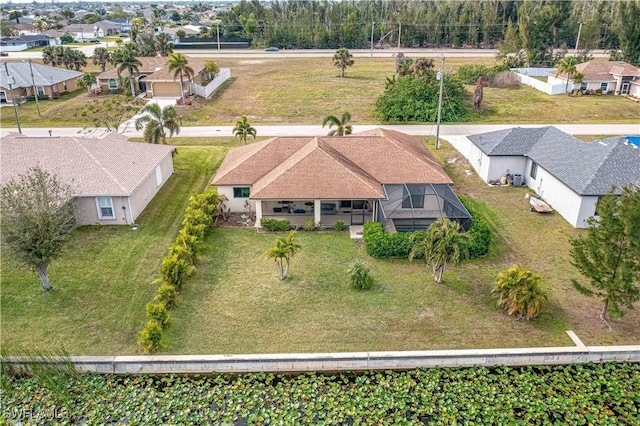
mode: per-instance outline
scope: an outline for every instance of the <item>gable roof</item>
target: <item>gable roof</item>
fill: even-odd
[[[388,130],[378,129],[343,137],[279,137],[236,148],[229,152],[212,181],[213,185],[252,185],[251,199],[280,199],[297,198],[330,199],[385,198],[382,184],[405,183],[421,183],[452,184],[451,180],[442,168],[426,149],[419,138]]]
[[[606,195],[614,185],[619,192],[621,186],[635,182],[640,176],[640,149],[626,142],[625,137],[615,137],[592,142],[583,142],[551,126],[539,128],[517,128],[469,136],[468,139],[482,150],[485,154],[495,156],[501,155],[526,156],[557,178],[579,195]]]
[[[9,75],[13,77],[14,81],[12,85],[14,88],[21,87],[31,87],[34,82],[36,86],[48,86],[75,78],[79,77],[84,73],[76,71],[44,65],[34,62],[31,65],[33,70],[33,83],[31,78],[31,70],[29,62],[12,62],[6,61],[9,71]],[[8,88],[8,80],[5,65],[0,66],[0,86]]]
[[[110,133],[100,139],[77,137],[29,137],[14,133],[0,139],[0,185],[4,185],[15,176],[26,173],[28,169],[37,166],[56,174],[65,182],[71,185],[77,196],[129,196],[167,155],[171,155],[175,148],[171,146],[128,142],[126,136]]]
[[[147,74],[144,81],[176,81],[174,77],[173,72],[169,72],[167,65],[168,57],[136,57],[142,64],[138,67],[139,71],[138,75]],[[194,70],[194,74],[197,74],[204,70],[205,65],[205,61],[199,58],[197,58],[186,56],[189,66]],[[118,76],[116,68],[113,67],[98,75],[97,78],[102,79],[116,78]]]
[[[582,63],[576,65],[576,71],[584,75],[583,82],[592,81],[604,82],[607,81],[614,81],[614,75],[619,76],[640,76],[640,69],[628,63],[621,61],[591,61]],[[567,73],[560,73],[556,70],[550,74],[560,78],[567,79]]]

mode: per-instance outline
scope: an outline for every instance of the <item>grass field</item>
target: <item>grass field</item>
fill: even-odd
[[[290,281],[279,281],[273,262],[263,254],[273,243],[275,234],[258,234],[249,229],[217,228],[209,236],[195,276],[186,283],[179,308],[172,310],[173,324],[168,333],[170,353],[215,353],[377,350],[572,345],[564,330],[572,329],[588,344],[637,344],[640,333],[640,310],[633,311],[621,320],[612,320],[612,331],[597,319],[601,302],[577,294],[568,280],[576,274],[568,259],[569,238],[579,234],[558,215],[538,215],[529,212],[522,188],[494,188],[483,184],[475,175],[466,176],[467,163],[459,160],[449,165],[447,160],[460,155],[446,143],[435,153],[454,180],[456,192],[486,202],[483,211],[498,237],[490,255],[449,270],[442,286],[433,283],[423,262],[372,259],[344,233],[299,233],[302,250],[293,260]],[[1,296],[1,346],[10,351],[12,347],[64,348],[72,354],[130,354],[141,353],[134,340],[144,321],[144,304],[153,298],[160,260],[178,229],[188,195],[205,187],[227,149],[235,144],[227,137],[217,146],[205,146],[202,140],[177,138],[176,174],[138,220],[142,224],[135,232],[129,227],[83,227],[73,234],[62,258],[49,267],[55,291],[44,295],[34,272],[18,268],[2,255]],[[550,303],[538,321],[522,322],[497,312],[489,295],[491,283],[497,272],[515,263],[526,265],[544,277],[544,287],[550,294]],[[354,258],[361,258],[370,266],[376,282],[372,290],[361,293],[348,288],[344,272]]]
[[[252,124],[319,124],[326,115],[350,111],[353,124],[374,124],[379,122],[374,113],[375,101],[384,89],[386,79],[394,74],[394,58],[356,58],[354,66],[346,70],[345,78],[339,78],[339,70],[334,67],[330,58],[296,58],[222,59],[215,61],[222,67],[231,67],[232,77],[212,99],[196,99],[191,107],[179,108],[178,112],[183,118],[183,125],[233,125],[240,116],[247,115]],[[468,122],[480,123],[635,123],[640,115],[640,104],[616,96],[592,96],[570,97],[561,95],[549,96],[524,85],[514,89],[501,89],[485,88],[483,109],[477,112],[471,111]],[[30,102],[20,107],[21,120],[25,126],[44,127],[86,125],[72,116],[87,100],[81,93],[68,102],[42,101],[41,106],[45,111],[41,119],[36,115],[35,103]],[[461,65],[472,62],[494,65],[493,58],[453,58],[446,61],[447,72],[456,70]],[[12,108],[1,108],[0,113],[0,125],[15,126]],[[467,105],[471,110],[473,86],[467,86]],[[86,69],[93,72],[99,69],[92,65]]]

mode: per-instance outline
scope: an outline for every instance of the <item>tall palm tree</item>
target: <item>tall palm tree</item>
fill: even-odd
[[[350,122],[351,116],[349,112],[343,112],[341,119],[337,118],[336,116],[330,115],[325,117],[322,123],[323,128],[328,122],[330,130],[335,124],[336,129],[332,130],[331,129],[327,136],[341,136],[350,135],[352,132],[352,126],[346,123]]]
[[[171,40],[168,34],[164,33],[160,33],[155,37],[156,43],[155,41],[156,46],[155,46],[158,52],[162,57],[166,57],[173,52],[174,45]]]
[[[170,53],[167,62],[168,70],[174,72],[174,78],[180,75],[180,83],[182,103],[184,104],[185,100],[183,82],[184,76],[186,76],[190,79],[194,76],[194,71],[188,64],[188,60],[183,54],[179,53]]]
[[[76,83],[79,87],[86,88],[88,92],[88,94],[91,94],[91,87],[95,84],[97,83],[97,79],[94,73],[84,73],[77,81]]]
[[[102,47],[96,47],[94,51],[93,60],[93,64],[101,67],[102,72],[105,72],[107,63],[113,63],[113,59],[111,53],[106,48]]]
[[[515,265],[500,273],[496,278],[494,286],[492,290],[492,294],[497,300],[498,306],[503,308],[510,316],[514,314],[520,319],[524,319],[528,320],[538,316],[547,300],[547,295],[539,286],[541,277],[529,269],[519,265]]]
[[[248,120],[246,116],[242,116],[240,120],[237,121],[233,131],[235,138],[239,139],[243,141],[244,145],[246,145],[247,137],[252,136],[255,140],[256,136],[256,129],[252,127]]]
[[[267,256],[275,260],[280,279],[285,280],[288,276],[289,268],[291,259],[302,246],[296,242],[294,238],[296,233],[295,231],[291,231],[286,237],[277,237],[275,245],[266,252]]]
[[[220,70],[219,65],[212,61],[206,61],[205,64],[204,70],[207,74],[208,81],[209,80],[211,80],[216,77]]]
[[[451,264],[456,265],[461,261],[465,252],[465,246],[469,236],[463,232],[458,222],[451,221],[446,218],[440,218],[430,226],[427,231],[419,231],[415,232],[411,235],[411,239],[414,244],[409,256],[410,261],[416,258],[424,258],[426,262],[432,265],[434,279],[436,283],[442,283],[447,264]]]
[[[568,85],[569,81],[576,73],[577,57],[573,56],[566,56],[559,61],[556,66],[559,74],[566,74],[566,79],[565,92],[568,92]]]
[[[139,69],[138,67],[142,65],[140,61],[134,55],[132,51],[122,49],[118,51],[114,54],[113,60],[119,77],[124,69],[128,72],[129,76],[130,87],[132,96],[135,96],[134,75],[139,73]]]
[[[344,77],[344,73],[346,68],[352,66],[354,63],[353,57],[349,50],[345,48],[339,48],[336,52],[333,57],[333,62],[335,67],[339,68],[341,71],[341,77]]]
[[[179,134],[180,129],[179,124],[179,119],[175,107],[169,105],[161,109],[159,105],[155,103],[151,103],[142,108],[140,111],[141,116],[136,120],[135,125],[136,130],[139,131],[144,127],[144,131],[143,135],[145,142],[157,144],[159,143],[166,144],[167,132],[171,138],[174,134]]]

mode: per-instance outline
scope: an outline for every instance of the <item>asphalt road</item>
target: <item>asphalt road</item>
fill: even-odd
[[[636,124],[552,124],[561,130],[570,134],[591,135],[640,135],[640,123]],[[257,136],[325,136],[329,130],[318,125],[292,125],[264,126],[256,125]],[[440,135],[446,138],[447,135],[468,135],[516,127],[511,124],[496,124],[488,125],[466,124],[449,125],[440,126]],[[98,137],[104,134],[104,130],[91,130],[86,134],[83,129],[75,127],[67,127],[65,128],[23,128],[22,133],[29,136],[49,136],[50,129],[52,136],[78,136],[84,134]],[[192,127],[181,127],[179,137],[225,137],[232,136],[233,126],[190,126]],[[436,134],[436,125],[353,125],[353,133],[380,127],[396,130],[407,134],[424,136]],[[142,133],[129,128],[123,133],[130,137],[141,137]],[[4,136],[11,132],[16,132],[17,128],[3,127],[0,131],[0,135]],[[550,124],[526,124],[518,127],[542,127]]]

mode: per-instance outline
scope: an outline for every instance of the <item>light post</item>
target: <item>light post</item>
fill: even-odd
[[[371,57],[373,57],[373,39],[374,33],[375,21],[372,21],[371,36],[371,42],[370,49]]]
[[[14,112],[15,117],[18,130],[19,133],[22,134],[21,129],[16,103],[15,98],[15,96],[13,92],[12,86],[14,82],[13,76],[11,76],[10,77],[7,63],[5,60],[4,65],[5,63],[5,69],[7,76],[7,80],[12,99],[12,101]]]
[[[437,113],[437,122],[436,139],[435,148],[438,149],[440,148],[439,137],[440,129],[441,115],[442,99],[443,93],[444,75],[444,71],[445,57],[443,54],[440,59],[442,59],[441,68],[439,72],[440,80],[439,93],[439,97]]]
[[[580,37],[581,33],[581,29],[583,24],[583,22],[579,22],[579,29],[576,42],[575,49],[576,53],[578,50]]]
[[[401,37],[402,21],[399,22],[398,40],[398,51],[400,51],[401,43]]]

